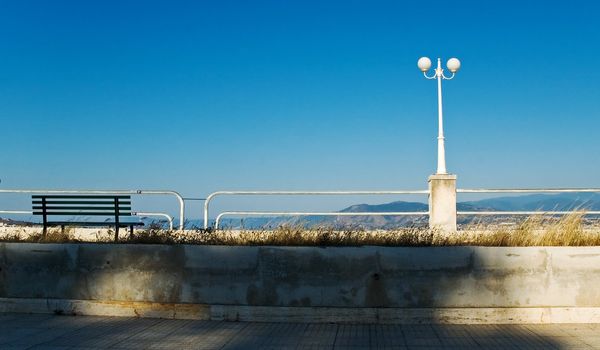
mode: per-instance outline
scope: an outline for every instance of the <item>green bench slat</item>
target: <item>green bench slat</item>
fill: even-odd
[[[49,204],[89,204],[93,205],[98,204],[115,205],[113,204],[116,202],[108,200],[104,201],[71,201],[67,200],[63,201],[59,200],[47,200],[44,202],[48,205]],[[40,200],[35,200],[31,203],[40,205],[44,203]],[[131,201],[123,201],[119,200],[119,205],[122,204],[131,204]]]
[[[99,210],[97,211],[105,210],[115,212],[115,206],[110,207],[106,206],[86,206],[88,207],[80,206],[61,206],[56,205],[56,206],[45,206],[46,211],[49,212],[57,210]],[[131,206],[118,206],[119,211],[131,211]],[[44,208],[43,206],[32,206],[32,210],[43,210]]]
[[[81,199],[85,198],[96,199],[112,199],[116,198],[123,199],[129,199],[132,197],[129,195],[32,195],[32,198],[50,198],[57,199],[55,198],[74,199]]]
[[[46,215],[51,215],[56,216],[60,215],[65,216],[72,216],[76,215],[87,216],[115,216],[115,212],[114,211],[110,212],[83,212],[69,211],[66,211],[62,212],[52,212],[50,213],[46,212]],[[132,216],[131,212],[123,212],[119,211],[119,216]],[[35,211],[34,210],[33,215],[43,215],[43,212],[39,211]]]
[[[47,222],[47,226],[56,226],[60,225],[69,226],[106,226],[114,226],[117,222],[81,222],[61,221],[51,221]],[[120,227],[137,226],[142,226],[145,224],[142,222],[120,222],[119,225]]]

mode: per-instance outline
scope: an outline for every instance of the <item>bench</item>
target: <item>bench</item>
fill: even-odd
[[[127,195],[32,195],[32,203],[33,215],[41,215],[43,219],[43,235],[45,238],[47,231],[47,227],[54,226],[60,226],[64,229],[65,226],[115,226],[115,241],[118,241],[119,227],[129,227],[132,235],[134,226],[142,226],[143,222],[128,222],[122,219],[132,216],[131,207],[131,197]],[[50,221],[49,216],[79,216],[110,217],[113,221],[97,221],[93,222],[87,221]]]

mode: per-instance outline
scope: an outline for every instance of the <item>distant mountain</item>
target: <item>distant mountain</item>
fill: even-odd
[[[365,204],[361,204],[353,205],[343,209],[339,212],[401,212],[424,211],[428,211],[428,205],[424,203],[416,202],[395,201],[395,202],[373,205]]]
[[[461,204],[471,205],[482,208],[488,208],[501,211],[531,211],[535,210],[558,211],[562,211],[578,209],[593,210],[600,210],[600,194],[596,193],[562,193],[554,195],[538,194],[509,197],[500,197],[468,202],[464,202]]]

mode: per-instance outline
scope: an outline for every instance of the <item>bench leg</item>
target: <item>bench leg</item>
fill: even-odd
[[[118,242],[119,229],[119,225],[117,224],[115,227],[115,242]]]
[[[43,237],[45,240],[47,233],[47,217],[45,212],[44,210],[43,219]],[[45,199],[42,200],[42,202],[45,209]]]
[[[130,239],[133,239],[134,229],[133,225],[130,225]]]

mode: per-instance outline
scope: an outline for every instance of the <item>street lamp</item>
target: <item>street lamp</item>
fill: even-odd
[[[438,85],[438,120],[439,124],[438,137],[438,157],[437,170],[436,174],[447,174],[445,158],[445,152],[443,128],[442,94],[441,80],[450,80],[454,78],[455,74],[460,68],[460,61],[456,58],[452,58],[448,60],[446,65],[448,69],[452,74],[452,75],[448,77],[444,75],[444,71],[442,68],[440,57],[437,61],[437,66],[432,76],[428,76],[427,73],[433,64],[428,57],[421,57],[418,61],[417,65],[427,79],[437,79]]]

